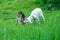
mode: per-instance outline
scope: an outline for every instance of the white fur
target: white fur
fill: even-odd
[[[30,15],[27,19],[28,21],[26,22],[32,23],[32,22],[35,18],[39,23],[39,18],[43,18],[44,22],[45,20],[42,10],[39,8],[37,8],[33,10]]]
[[[15,18],[20,21],[22,19],[17,17]]]

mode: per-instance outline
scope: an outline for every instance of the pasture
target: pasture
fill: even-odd
[[[28,17],[33,9],[37,7],[35,4],[31,4],[30,1],[24,3],[24,1],[23,1],[20,3],[17,2],[19,1],[7,1],[9,2],[4,2],[0,4],[0,40],[60,40],[60,10],[51,11],[50,13],[47,13],[45,9],[41,9],[43,10],[43,13],[45,17],[46,21],[44,23],[42,19],[41,20],[39,26],[38,23],[34,21],[32,24],[29,24],[27,23],[24,25],[22,25],[19,21],[17,26],[16,24],[16,17],[19,11],[22,11],[26,16],[27,17]],[[42,8],[41,6],[40,8]],[[11,2],[11,3],[10,4],[10,2]]]

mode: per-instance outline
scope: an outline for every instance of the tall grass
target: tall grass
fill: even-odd
[[[16,19],[4,20],[4,18],[7,18],[7,17],[13,17],[13,18],[16,18],[18,11],[22,11],[26,15],[27,18],[30,15],[31,12],[34,8],[36,8],[37,6],[35,6],[35,4],[32,5],[28,5],[29,3],[27,4],[28,3],[24,4],[22,1],[21,3],[15,3],[13,2],[13,4],[12,5],[8,5],[6,3],[4,4],[3,3],[1,5],[3,5],[3,7],[2,6],[0,6],[0,40],[60,40],[60,14],[59,13],[60,13],[60,10],[57,10],[57,11],[51,11],[51,13],[46,13],[45,10],[43,12],[46,19],[46,20],[44,23],[42,19],[40,20],[40,24],[38,25],[38,22],[35,21],[32,24],[27,23],[24,25],[21,24],[21,22],[18,22],[18,25],[16,25]],[[10,14],[3,14],[3,12],[9,12]],[[22,3],[23,3],[23,6]],[[27,5],[27,6],[26,6]]]

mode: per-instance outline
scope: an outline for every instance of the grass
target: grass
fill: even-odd
[[[51,11],[51,13],[46,13],[44,9],[43,12],[46,19],[46,22],[44,23],[43,20],[40,21],[40,25],[39,26],[37,22],[33,22],[32,24],[28,24],[27,22],[25,25],[21,25],[21,23],[20,22],[18,22],[18,25],[16,25],[16,19],[6,20],[4,21],[3,19],[7,17],[13,17],[13,18],[16,18],[18,11],[22,11],[26,15],[27,18],[30,15],[31,12],[34,8],[36,8],[37,6],[35,6],[35,4],[30,5],[29,3],[30,3],[30,1],[29,2],[27,2],[25,4],[22,2],[21,3],[18,3],[16,1],[14,2],[14,1],[12,1],[12,5],[5,4],[9,2],[4,2],[4,3],[0,4],[1,6],[0,6],[0,40],[60,40],[60,14],[59,13],[60,13],[60,10],[56,10],[56,11]],[[3,14],[3,12],[10,12],[10,14]],[[22,5],[22,3],[24,4]],[[28,4],[27,4],[28,3]],[[29,5],[28,4],[29,4]],[[26,6],[25,5],[26,5]]]

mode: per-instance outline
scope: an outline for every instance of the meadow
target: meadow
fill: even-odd
[[[23,0],[19,3],[17,2],[19,1],[14,0],[16,1],[12,0],[14,1],[8,1],[1,3],[0,4],[0,40],[60,40],[60,10],[56,10],[52,11],[49,13],[45,12],[48,11],[42,7],[37,6],[40,8],[42,8],[42,10],[46,20],[44,23],[42,19],[41,20],[39,26],[38,23],[34,21],[32,24],[27,23],[24,25],[21,24],[21,22],[18,22],[18,25],[16,25],[16,17],[19,11],[21,11],[26,15],[26,19],[30,14],[31,12],[34,8],[38,8],[37,7],[33,2],[32,5],[30,0],[25,1]],[[13,18],[11,19],[4,19],[6,18]]]

